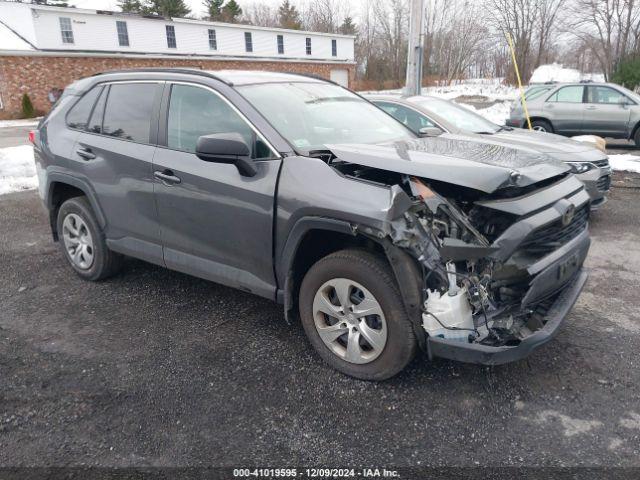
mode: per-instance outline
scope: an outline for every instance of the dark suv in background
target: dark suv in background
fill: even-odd
[[[381,380],[400,372],[420,346],[434,356],[494,365],[522,358],[553,337],[581,291],[587,276],[582,268],[589,246],[589,196],[567,166],[546,156],[468,140],[422,138],[367,101],[334,83],[301,75],[234,71],[165,70],[116,71],[90,77],[70,85],[55,108],[39,125],[34,141],[40,193],[49,212],[52,232],[70,266],[85,280],[102,280],[118,271],[124,254],[282,302],[286,318],[299,318],[314,349],[334,368],[361,379]]]

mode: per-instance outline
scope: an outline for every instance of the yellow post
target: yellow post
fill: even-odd
[[[506,34],[511,53],[516,75],[519,87],[521,98],[522,103],[528,126],[529,130],[533,130],[532,129],[531,121],[528,112],[524,91],[522,84],[520,75],[518,65],[516,60],[515,51],[512,38],[508,31]]]

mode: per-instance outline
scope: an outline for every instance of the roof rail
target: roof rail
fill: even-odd
[[[282,72],[282,73],[291,75],[295,75],[305,77],[312,78],[318,80],[320,80],[340,86],[343,86],[338,83],[334,81],[321,76],[320,75],[303,73],[297,72],[287,71]]]
[[[593,80],[589,79],[583,79],[579,81],[581,82],[579,83],[593,83]]]
[[[141,68],[122,69],[99,72],[92,75],[93,76],[122,73],[142,73],[146,72],[151,73],[157,72],[170,73],[186,73],[208,77],[222,82],[229,86],[233,86],[233,83],[226,80],[207,71],[195,68],[187,67],[179,68],[181,67],[145,67]]]

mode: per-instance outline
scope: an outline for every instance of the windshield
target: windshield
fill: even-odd
[[[364,143],[371,144],[416,138],[413,134],[401,124],[375,106],[347,90],[336,85],[321,83],[289,82],[291,83],[271,83],[243,86],[238,88],[242,95],[295,147],[307,150],[324,148],[326,144]]]
[[[418,98],[410,100],[429,111],[442,118],[459,129],[469,131],[475,133],[494,133],[501,129],[499,126],[466,108],[449,101],[435,98]]]

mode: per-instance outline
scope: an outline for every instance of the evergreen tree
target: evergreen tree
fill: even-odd
[[[153,14],[165,17],[185,17],[190,14],[190,10],[184,2],[184,0],[149,0],[143,7],[142,12],[146,14]]]
[[[140,0],[118,0],[118,6],[122,12],[129,13],[141,13],[143,10],[143,6]]]
[[[279,25],[283,28],[299,30],[302,28],[302,24],[299,13],[295,6],[290,3],[289,0],[284,0],[278,10]]]
[[[222,16],[224,21],[231,23],[236,23],[239,19],[242,14],[242,9],[235,0],[229,0],[222,8]]]
[[[203,5],[206,10],[206,16],[205,18],[211,21],[222,21],[222,7],[225,0],[204,0]]]
[[[23,118],[33,118],[35,115],[35,110],[33,106],[32,102],[28,94],[24,93],[21,100],[21,106]]]
[[[353,21],[352,17],[348,16],[346,16],[342,24],[339,28],[339,32],[342,34],[347,35],[355,35],[357,32],[357,27],[355,23]]]

